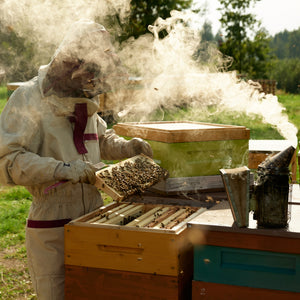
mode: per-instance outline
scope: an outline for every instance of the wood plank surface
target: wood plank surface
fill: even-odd
[[[93,299],[110,300],[141,300],[139,299],[148,300],[187,300],[191,299],[191,281],[184,287],[180,277],[172,276],[167,276],[139,273],[128,272],[102,269],[90,268],[77,266],[65,265],[65,300],[72,300]]]
[[[205,241],[205,245],[210,245],[248,249],[279,252],[284,253],[300,253],[300,245],[299,238],[284,237],[276,236],[267,236],[260,234],[233,233],[227,232],[214,231],[206,232]]]
[[[207,282],[197,281],[192,281],[192,299],[195,300],[205,299],[208,300],[218,300],[216,299],[225,300],[263,300],[299,300],[300,295],[299,293],[278,290],[262,289],[239,286],[220,284]]]
[[[259,164],[263,162],[271,153],[264,153],[250,152],[249,150],[248,165],[249,169],[257,169]]]

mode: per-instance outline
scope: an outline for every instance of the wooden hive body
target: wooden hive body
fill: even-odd
[[[299,299],[300,291],[300,228],[299,215],[300,211],[299,200],[299,185],[290,185],[289,203],[291,207],[291,219],[287,228],[276,229],[272,228],[259,228],[251,212],[249,219],[249,226],[245,228],[233,226],[234,220],[229,202],[225,201],[206,211],[188,223],[188,227],[195,232],[204,233],[205,237],[204,243],[195,243],[194,250],[194,276],[192,286],[192,299],[232,299],[236,300],[243,299]]]
[[[204,208],[195,208],[187,218],[181,218],[179,223],[175,224],[171,229],[159,228],[162,220],[148,229],[145,225],[137,227],[133,220],[127,220],[127,224],[121,226],[117,215],[103,221],[103,217],[107,211],[117,214],[118,210],[113,210],[120,208],[121,214],[126,215],[124,211],[124,205],[133,205],[132,211],[141,209],[142,213],[137,218],[141,217],[159,207],[166,210],[182,210],[184,206],[146,204],[134,203],[114,202],[91,213],[75,220],[65,226],[65,262],[66,274],[65,299],[93,299],[103,297],[107,299],[191,299],[191,284],[193,272],[193,249],[192,244],[189,240],[186,224],[193,217],[203,212]],[[152,286],[156,281],[157,287]],[[162,217],[158,215],[157,220]]]

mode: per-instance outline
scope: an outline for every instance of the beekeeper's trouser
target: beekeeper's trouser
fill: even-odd
[[[64,228],[63,226],[52,228],[29,228],[27,225],[26,232],[26,243],[28,262],[29,270],[34,288],[37,295],[38,300],[60,300],[64,299]]]

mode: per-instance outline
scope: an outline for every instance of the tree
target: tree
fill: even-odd
[[[170,12],[173,10],[178,10],[178,11],[189,8],[191,7],[193,0],[150,0],[146,1],[140,0],[132,0],[130,4],[130,13],[128,17],[124,20],[122,20],[117,12],[114,16],[110,16],[106,21],[111,25],[117,23],[119,28],[119,35],[118,39],[121,42],[127,39],[132,36],[136,38],[148,32],[148,25],[152,25],[157,18],[160,17],[164,19],[170,17]]]
[[[264,29],[260,29],[255,35],[253,41],[247,40],[246,45],[246,54],[243,66],[243,72],[247,72],[248,76],[252,78],[261,79],[268,79],[268,74],[273,64],[274,57],[271,53],[271,50],[269,45],[270,39],[267,33]]]
[[[225,29],[225,38],[224,42],[220,44],[220,51],[224,54],[233,58],[232,64],[230,68],[232,70],[237,70],[240,74],[245,73],[252,78],[265,78],[270,66],[270,61],[272,58],[269,46],[269,40],[267,32],[260,28],[260,23],[253,14],[248,13],[246,10],[260,0],[219,0],[222,7],[218,9],[223,13],[220,19],[221,27]]]
[[[270,75],[271,78],[276,80],[277,82],[277,88],[285,90],[286,92],[293,93],[299,93],[300,91],[299,86],[300,88],[300,59],[298,58],[285,58],[287,59],[283,59],[277,60],[272,69],[272,73]]]
[[[300,38],[300,29],[289,32],[290,31],[285,30],[282,32],[276,34],[272,39],[270,43],[272,49],[277,58],[271,71],[269,77],[277,81],[277,88],[285,90],[286,92],[295,93],[299,93],[300,91]]]
[[[1,66],[5,71],[7,80],[22,81],[30,79],[36,72],[36,67],[33,62],[34,58],[34,47],[33,43],[17,35],[13,28],[7,26],[3,26],[0,22],[0,58]]]
[[[296,30],[290,32],[286,30],[282,31],[284,32],[277,33],[271,41],[270,45],[274,50],[275,55],[280,59],[291,58],[300,58],[300,29]]]
[[[280,59],[286,58],[289,56],[288,51],[288,45],[289,47],[288,41],[289,37],[289,33],[286,29],[285,31],[279,33],[275,35],[273,39],[271,40],[270,44],[276,56]]]
[[[209,22],[205,21],[203,25],[203,27],[201,31],[201,41],[210,42],[214,40],[214,37],[212,31],[212,24]]]

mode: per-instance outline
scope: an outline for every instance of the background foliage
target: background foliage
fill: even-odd
[[[208,20],[199,31],[203,41],[199,46],[199,53],[203,53],[208,44],[213,44],[226,56],[233,57],[229,70],[237,70],[241,74],[246,74],[248,79],[273,79],[277,81],[277,88],[292,93],[300,93],[300,29],[290,32],[286,30],[277,34],[273,37],[268,34],[256,17],[248,12],[249,8],[261,0],[219,0],[220,5],[222,30],[226,32],[223,35],[221,30],[214,37],[211,25]],[[38,66],[42,64],[35,56],[35,46],[32,42],[21,37],[10,27],[4,26],[0,21],[0,82],[25,81],[30,79],[37,74]],[[171,10],[183,10],[192,8],[193,0],[153,0],[147,1],[131,0],[131,12],[124,23],[117,14],[108,17],[103,21],[111,27],[115,26],[116,38],[121,42],[130,38],[136,38],[148,32],[148,25],[153,24],[158,17],[165,19],[169,17]],[[1,70],[5,71],[5,78],[1,77]]]
[[[241,74],[247,74],[251,79],[263,78],[267,78],[267,73],[270,68],[271,53],[269,45],[269,38],[267,32],[260,27],[260,22],[257,21],[255,15],[248,13],[248,8],[259,0],[219,0],[221,6],[219,9],[221,13],[220,23],[225,32],[225,38],[220,43],[219,48],[222,53],[233,58],[232,64],[229,69],[232,70],[236,70]],[[250,36],[254,36],[252,40]]]
[[[25,81],[36,75],[36,69],[34,63],[33,65],[34,49],[33,44],[29,41],[22,38],[17,35],[12,28],[3,26],[0,21],[0,70],[5,70],[6,79],[9,81],[11,80],[16,81]]]
[[[277,81],[277,88],[290,93],[300,93],[300,29],[290,32],[286,30],[277,34],[273,37],[261,26],[261,22],[257,19],[255,15],[248,13],[250,7],[260,0],[219,0],[222,15],[220,21],[225,32],[225,36],[220,32],[211,40],[211,27],[206,25],[202,28],[202,38],[212,41],[216,44],[222,53],[233,58],[233,62],[229,70],[236,70],[250,79],[271,79]]]
[[[300,28],[290,32],[286,30],[275,35],[271,40],[270,45],[273,50],[276,57],[277,58],[274,63],[273,68],[270,72],[270,78],[277,80],[278,84],[278,88],[286,91],[292,93],[300,93]]]
[[[146,1],[136,0],[132,0],[130,4],[131,6],[131,10],[130,14],[125,23],[119,23],[121,29],[121,33],[119,39],[121,41],[127,40],[130,36],[136,38],[146,33],[149,33],[148,29],[148,25],[152,25],[158,17],[165,19],[169,17],[172,10],[181,10],[186,9],[191,7],[192,0],[150,0]],[[117,20],[121,19],[116,15]]]

